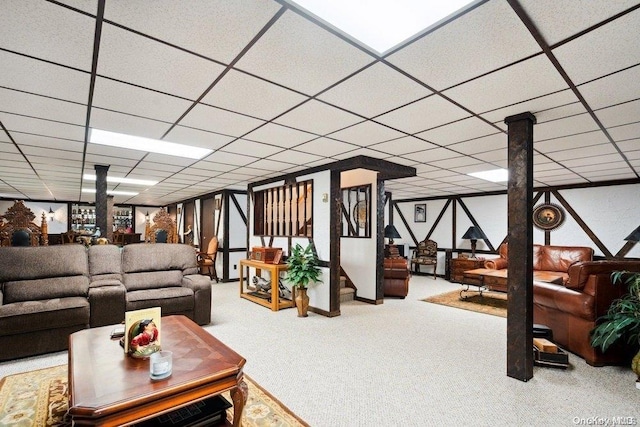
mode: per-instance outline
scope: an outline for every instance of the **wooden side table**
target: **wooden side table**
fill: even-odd
[[[295,307],[295,302],[291,300],[280,298],[279,293],[279,281],[280,273],[287,270],[287,264],[273,264],[247,259],[241,259],[239,262],[240,266],[239,277],[240,297],[254,302],[269,308],[273,311],[277,311],[284,308]],[[261,297],[245,288],[244,282],[245,280],[245,268],[247,271],[246,279],[248,284],[249,268],[254,268],[256,271],[256,275],[261,276],[261,270],[265,270],[269,271],[271,280],[271,292],[267,299]],[[293,300],[293,292],[292,297]]]
[[[452,258],[450,262],[450,281],[458,283],[464,283],[464,271],[477,269],[484,268],[484,260],[480,260],[475,258]]]

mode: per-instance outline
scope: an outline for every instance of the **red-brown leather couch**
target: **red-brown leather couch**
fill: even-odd
[[[570,246],[533,245],[533,271],[544,272],[563,277],[563,282],[566,283],[569,278],[568,270],[571,265],[577,262],[593,260],[593,249],[588,247]],[[508,266],[508,244],[504,243],[499,248],[499,258],[489,259],[485,261],[484,266],[489,269],[506,269]]]
[[[384,287],[384,296],[388,296],[404,298],[407,296],[409,283],[410,272],[409,272],[407,260],[401,257],[384,258],[384,271],[383,275]]]
[[[533,288],[533,309],[534,323],[546,325],[552,329],[553,341],[561,347],[584,358],[589,365],[598,366],[628,363],[630,349],[621,344],[612,346],[604,353],[590,345],[590,332],[595,327],[597,319],[605,314],[613,300],[623,295],[628,290],[624,284],[613,285],[611,281],[611,273],[615,271],[640,271],[640,261],[625,261],[606,260],[602,261],[579,262],[569,266],[568,281],[563,285],[534,281]]]

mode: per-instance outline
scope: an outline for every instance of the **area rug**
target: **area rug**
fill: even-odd
[[[54,367],[7,376],[0,381],[0,426],[71,426],[70,422],[64,417],[68,407],[67,395],[68,389],[67,384],[68,380],[67,365],[63,365]],[[248,399],[243,412],[241,423],[242,427],[261,427],[265,426],[282,427],[288,427],[309,426],[307,424],[245,374],[245,381],[248,387],[249,393]],[[233,417],[233,407],[227,411],[227,418],[230,422]],[[228,392],[223,396],[232,402]]]
[[[474,291],[463,292],[463,296],[468,297],[465,299],[460,299],[460,291],[451,291],[446,293],[433,296],[423,299],[424,301],[447,306],[504,317],[507,317],[507,294],[499,292],[483,291],[482,296],[478,293]]]

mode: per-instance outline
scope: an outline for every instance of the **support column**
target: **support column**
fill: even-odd
[[[107,173],[110,165],[94,165],[96,173],[96,196],[95,200],[96,212],[96,227],[99,227],[103,236],[107,237],[107,213],[108,209],[107,190]]]
[[[533,178],[533,126],[536,122],[535,116],[527,112],[505,118],[505,122],[508,126],[508,167],[509,171],[508,190],[508,250],[509,254],[508,279],[507,349],[507,376],[526,382],[533,377],[533,260],[532,254],[533,236],[532,226]]]

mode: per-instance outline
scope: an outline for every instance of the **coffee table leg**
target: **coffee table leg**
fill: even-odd
[[[233,403],[233,426],[240,426],[241,424],[242,413],[248,397],[248,388],[243,378],[238,384],[236,388],[232,389],[230,393]]]

